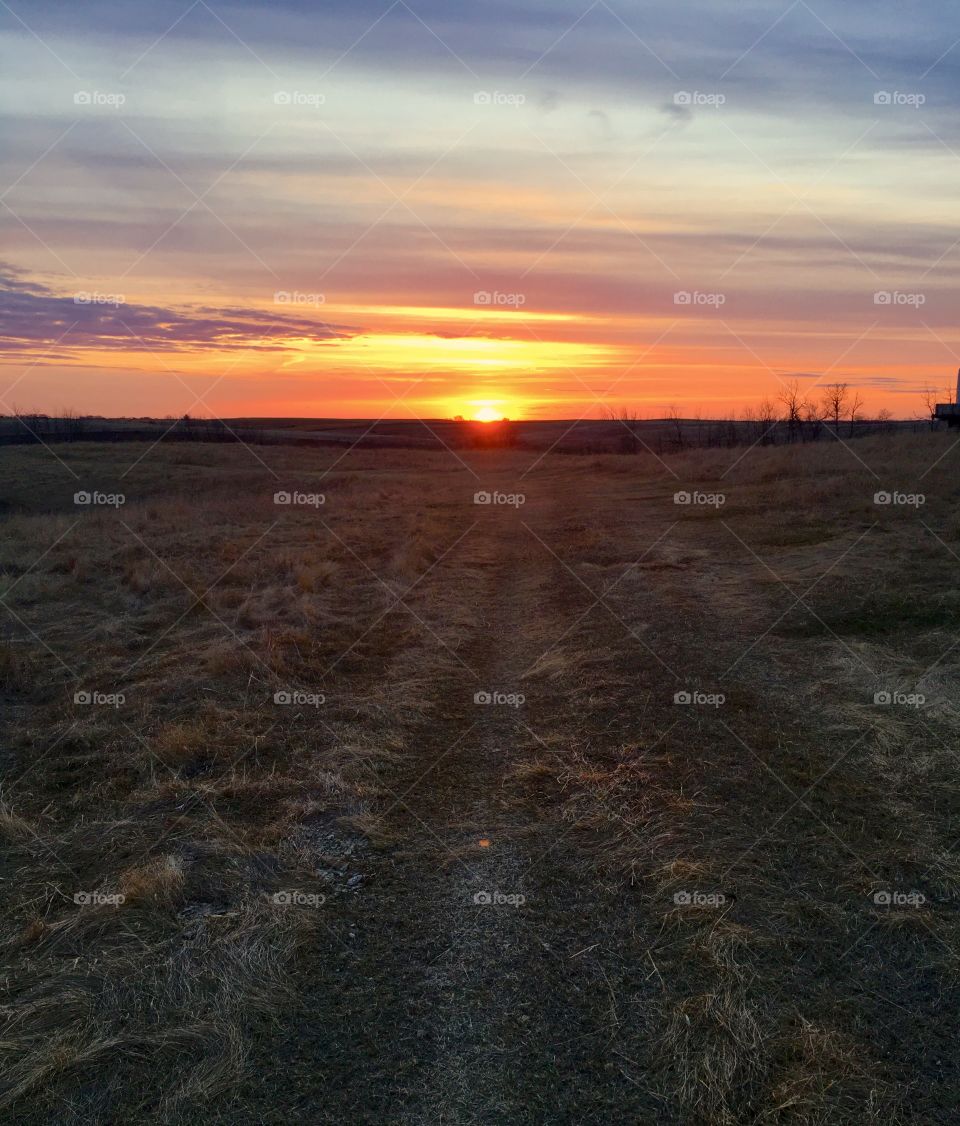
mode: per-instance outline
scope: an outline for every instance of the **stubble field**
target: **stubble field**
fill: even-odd
[[[960,668],[960,453],[946,433],[656,457],[262,449],[215,445],[14,447],[0,450],[0,673],[5,1078],[1,1118],[18,1122],[778,1123],[949,1123],[958,1097],[957,673]]]

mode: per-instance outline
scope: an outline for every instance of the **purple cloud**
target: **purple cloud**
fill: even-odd
[[[0,354],[21,355],[28,353],[47,360],[71,359],[80,350],[93,348],[110,351],[138,351],[191,352],[199,349],[224,350],[282,351],[292,336],[318,343],[350,338],[360,330],[354,327],[326,323],[319,312],[314,316],[295,315],[285,311],[290,305],[278,306],[277,311],[228,307],[160,307],[126,303],[121,293],[81,291],[69,296],[59,295],[44,286],[20,280],[12,270],[0,274]]]

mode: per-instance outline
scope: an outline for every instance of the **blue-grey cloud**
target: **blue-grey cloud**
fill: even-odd
[[[42,355],[45,360],[68,359],[80,350],[190,352],[206,349],[221,351],[277,351],[287,347],[292,336],[318,343],[347,338],[357,331],[346,326],[325,324],[320,313],[316,318],[291,315],[281,311],[264,311],[236,308],[167,308],[126,303],[121,293],[83,291],[64,297],[38,284],[21,281],[15,275],[0,276],[0,354],[21,355],[26,352]]]

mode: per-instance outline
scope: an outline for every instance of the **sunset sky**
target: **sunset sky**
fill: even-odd
[[[652,417],[675,403],[683,413],[725,414],[777,394],[785,380],[859,385],[869,409],[907,418],[922,411],[921,388],[952,386],[960,352],[956,296],[960,243],[960,14],[952,4],[848,0],[658,3],[521,0],[468,4],[447,0],[227,0],[138,3],[0,2],[3,107],[0,206],[0,410],[69,408],[108,415],[442,416],[581,417],[626,405]]]

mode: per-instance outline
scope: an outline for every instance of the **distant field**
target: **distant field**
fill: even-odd
[[[960,639],[960,451],[946,432],[784,446],[573,458],[514,449],[443,452],[135,442],[11,445],[0,448],[0,820],[5,974],[2,1120],[20,1123],[463,1123],[944,1124],[956,1121],[960,861],[957,852]]]
[[[499,447],[569,454],[644,453],[660,456],[701,448],[729,448],[739,445],[771,445],[819,440],[850,440],[881,434],[929,432],[929,420],[841,420],[838,427],[821,419],[790,424],[773,416],[749,420],[680,418],[578,418],[563,420],[510,420],[498,423],[479,423],[440,419],[325,419],[321,418],[133,419],[78,418],[68,415],[64,417],[30,416],[0,418],[0,444],[44,442],[55,445],[65,441],[212,442],[366,449],[421,449],[433,451]]]

